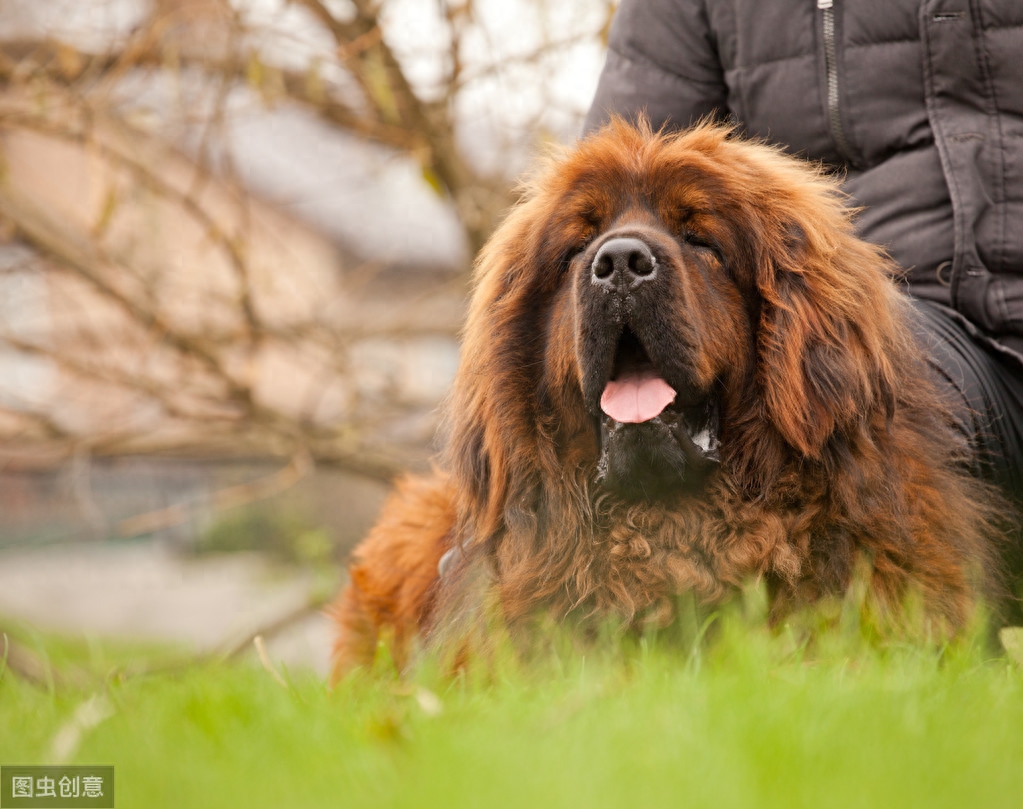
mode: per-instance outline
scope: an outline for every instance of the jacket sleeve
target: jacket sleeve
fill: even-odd
[[[584,123],[584,135],[594,131],[615,114],[633,120],[644,112],[655,129],[667,124],[671,128],[683,128],[708,115],[723,117],[726,112],[727,91],[704,0],[622,0],[611,26],[606,60],[592,104]]]

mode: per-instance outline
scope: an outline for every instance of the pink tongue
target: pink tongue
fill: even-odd
[[[640,371],[632,372],[608,382],[602,395],[600,405],[604,413],[619,422],[626,423],[641,423],[657,417],[676,397],[676,391],[672,388],[651,368]]]

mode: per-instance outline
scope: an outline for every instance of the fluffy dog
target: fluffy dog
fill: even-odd
[[[991,496],[969,473],[964,441],[954,430],[911,331],[912,306],[893,280],[893,268],[881,250],[856,238],[835,181],[768,146],[743,141],[712,125],[669,136],[617,121],[546,164],[478,258],[461,364],[447,408],[446,449],[434,474],[402,482],[371,534],[354,552],[349,586],[336,605],[335,675],[372,659],[381,629],[388,629],[399,661],[415,637],[458,638],[436,628],[477,613],[487,599],[510,625],[542,608],[558,616],[611,617],[627,625],[670,622],[681,593],[713,605],[750,578],[767,582],[774,614],[845,590],[860,559],[869,562],[868,598],[881,614],[897,612],[914,591],[932,627],[951,632],[963,624],[994,570]]]

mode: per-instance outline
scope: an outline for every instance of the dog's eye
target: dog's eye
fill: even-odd
[[[569,258],[572,259],[583,253],[589,248],[596,236],[596,228],[589,228],[581,234],[569,251]]]
[[[710,252],[719,261],[723,261],[720,247],[712,240],[705,237],[698,233],[689,230],[681,232],[680,241],[683,243],[696,248]]]
[[[567,249],[564,254],[563,259],[564,264],[566,265],[574,261],[586,251],[592,242],[592,238],[588,237],[583,240],[577,242]]]

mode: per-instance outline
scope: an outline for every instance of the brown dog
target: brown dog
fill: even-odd
[[[856,239],[835,183],[792,158],[710,126],[666,136],[617,122],[550,162],[479,256],[461,366],[448,407],[449,433],[441,471],[402,483],[373,531],[353,555],[351,582],[337,606],[336,675],[372,659],[381,629],[392,631],[399,660],[412,639],[467,614],[486,593],[511,624],[542,607],[558,616],[613,616],[628,624],[671,621],[676,597],[685,592],[713,604],[751,577],[767,581],[775,613],[846,589],[859,558],[870,561],[869,598],[882,614],[896,612],[910,591],[918,592],[932,626],[946,632],[962,625],[993,566],[989,495],[965,470],[964,455],[908,326],[912,308],[890,278],[892,268],[880,250]]]

